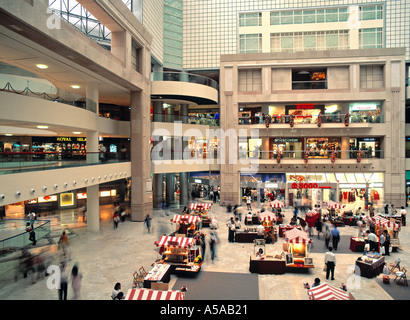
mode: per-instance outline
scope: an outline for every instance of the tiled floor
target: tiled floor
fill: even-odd
[[[154,211],[153,230],[149,234],[143,223],[126,221],[115,230],[109,217],[113,209],[113,206],[103,206],[101,210],[101,230],[96,233],[89,233],[82,222],[78,222],[76,212],[67,210],[48,217],[52,222],[52,235],[56,242],[63,229],[68,231],[72,253],[72,260],[67,264],[70,271],[74,263],[78,263],[80,272],[83,276],[81,294],[83,300],[108,300],[115,282],[120,282],[125,293],[132,287],[132,276],[135,270],[141,266],[149,271],[151,265],[159,256],[154,242],[162,235],[174,231],[175,226],[169,221],[173,214],[180,209],[171,210],[168,217],[163,210]],[[324,253],[311,253],[316,267],[307,273],[287,273],[283,275],[259,275],[259,295],[253,298],[264,300],[308,300],[307,291],[302,285],[307,282],[311,284],[316,276],[325,282],[325,274],[322,269]],[[207,255],[202,270],[209,272],[224,272],[249,273],[249,258],[253,251],[253,243],[228,243],[228,233],[225,224],[229,217],[225,208],[215,204],[211,212],[218,217],[220,227],[218,233],[222,241],[218,246],[217,258],[213,263]],[[31,277],[14,280],[15,271],[17,260],[0,263],[0,300],[34,300],[38,299],[55,300],[59,297],[56,290],[47,288],[52,278],[35,279],[34,284]],[[350,291],[356,300],[391,300],[392,298],[376,280],[360,277],[352,279],[352,268],[360,253],[337,253],[336,280],[329,283],[339,288],[341,283],[350,284]],[[410,266],[408,226],[401,229],[400,236],[401,250],[386,258],[387,263],[393,262],[396,258],[401,258],[403,266]],[[279,238],[278,243],[266,245],[267,254],[281,254],[283,239]],[[357,235],[356,227],[339,227],[342,235]],[[285,222],[289,221],[290,209],[285,214]],[[171,286],[175,281],[177,276],[171,276]],[[67,297],[72,298],[71,285]],[[203,232],[210,232],[205,227]]]

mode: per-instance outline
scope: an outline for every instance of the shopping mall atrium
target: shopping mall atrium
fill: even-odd
[[[57,288],[64,265],[69,278],[67,299],[100,300],[124,299],[131,300],[296,300],[410,300],[406,271],[410,266],[410,235],[406,226],[406,210],[410,203],[410,1],[338,0],[319,1],[225,0],[215,1],[171,0],[4,0],[0,1],[0,223],[0,300],[58,300],[61,289]],[[80,274],[74,277],[72,271],[76,266]],[[113,296],[116,283],[122,285]]]

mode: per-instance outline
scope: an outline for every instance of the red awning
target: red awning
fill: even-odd
[[[344,291],[340,289],[334,287],[326,283],[324,283],[320,285],[309,290],[308,291],[309,299],[314,300],[349,300],[349,295]]]
[[[276,221],[276,216],[275,214],[271,212],[266,211],[261,213],[260,212],[259,219],[261,221]]]
[[[373,218],[374,223],[386,228],[390,227],[395,228],[400,228],[400,224],[392,222],[388,219],[382,216],[378,215],[371,218],[372,220]]]
[[[284,203],[278,200],[273,200],[275,201],[271,201],[270,204],[271,207],[284,207]]]
[[[194,243],[194,239],[193,238],[183,237],[161,236],[160,240],[155,242],[155,244],[159,247],[165,246],[169,247],[178,248],[187,248],[191,247]]]
[[[211,209],[212,205],[211,203],[192,203],[189,205],[189,209],[193,210],[198,209],[204,209],[206,210]]]
[[[290,230],[285,232],[285,240],[290,243],[301,243],[306,244],[311,242],[311,241],[307,233],[296,228],[294,228]]]
[[[175,215],[171,220],[171,222],[183,224],[195,224],[199,222],[199,216],[195,215]]]
[[[125,300],[185,300],[185,295],[183,292],[172,290],[165,291],[148,289],[130,289],[127,293]]]

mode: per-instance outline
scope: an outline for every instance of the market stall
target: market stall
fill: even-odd
[[[259,221],[263,226],[265,229],[265,240],[269,243],[273,243],[277,241],[277,231],[275,227],[274,229],[274,222],[278,220],[275,214],[271,212],[265,211],[259,214]]]
[[[286,263],[284,258],[284,254],[280,255],[270,255],[266,253],[266,241],[263,239],[258,239],[254,241],[254,250],[253,255],[250,256],[250,265],[249,270],[251,273],[266,274],[285,274]]]
[[[285,239],[287,244],[288,249],[285,255],[286,261],[286,267],[297,268],[314,268],[313,262],[313,258],[309,257],[308,246],[311,242],[311,240],[306,232],[300,230],[294,227],[293,229],[285,232]]]
[[[364,238],[358,237],[351,237],[350,240],[350,250],[353,252],[364,252],[364,248],[366,243]]]
[[[293,229],[296,228],[300,230],[302,229],[301,226],[297,225],[281,224],[279,226],[279,234],[278,234],[281,238],[285,237],[285,233],[288,231]]]
[[[192,237],[196,231],[198,231],[199,228],[200,216],[196,215],[174,215],[174,216],[171,220],[171,222],[175,223],[177,225],[175,233],[176,236],[181,235]]]
[[[377,253],[369,253],[365,255],[364,255],[356,260],[356,264],[355,273],[363,277],[370,278],[376,277],[377,276],[381,273],[383,272],[384,264],[385,266],[385,261],[384,256],[381,255]]]
[[[185,300],[185,296],[184,292],[172,290],[162,291],[163,290],[141,289],[129,289],[126,296],[125,300]]]
[[[160,248],[159,253],[162,255],[162,259],[158,260],[160,264],[170,264],[172,267],[172,272],[178,271],[187,272],[192,272],[196,273],[200,271],[201,267],[203,261],[199,254],[199,247],[195,245],[193,238],[184,237],[162,236],[159,241],[155,242],[156,246]]]
[[[375,226],[375,233],[380,239],[380,237],[384,230],[387,230],[390,236],[391,241],[390,246],[391,247],[393,251],[397,251],[400,245],[399,244],[399,232],[401,228],[401,225],[388,219],[381,215],[380,215],[375,216],[370,218],[373,222]]]
[[[168,264],[157,264],[155,263],[152,268],[145,277],[143,283],[143,287],[146,288],[151,288],[153,283],[159,283],[163,284],[167,287],[170,280],[171,272],[171,266]]]
[[[235,242],[242,243],[251,243],[256,239],[258,238],[257,228],[255,227],[244,227],[246,228],[236,230],[235,233]]]
[[[353,297],[349,294],[343,290],[334,287],[326,283],[323,283],[309,290],[308,291],[308,295],[310,300],[353,300]]]
[[[202,221],[202,225],[203,227],[207,227],[210,225],[211,219],[209,212],[212,208],[212,204],[210,203],[192,203],[189,205],[189,209],[191,210],[194,215],[198,215],[201,217]]]
[[[271,201],[270,204],[269,204],[272,209],[272,212],[276,213],[276,221],[278,224],[283,222],[282,210],[280,209],[284,207],[284,203],[278,200],[273,200],[275,201]]]

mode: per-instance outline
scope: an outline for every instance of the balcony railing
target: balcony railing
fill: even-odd
[[[217,151],[205,151],[200,148],[187,150],[180,152],[165,149],[158,151],[153,150],[151,153],[151,160],[184,160],[207,159],[218,159],[219,155]],[[279,155],[273,151],[268,151],[256,150],[250,151],[238,150],[238,159],[256,159],[277,161]],[[306,150],[297,150],[293,151],[283,151],[280,155],[280,159],[295,160],[300,160],[305,159]],[[307,154],[308,159],[332,159],[332,154],[334,150],[328,150],[318,151],[310,150]],[[345,160],[350,159],[357,159],[358,157],[359,150],[355,150],[351,149],[342,151],[338,150],[335,155],[335,159]],[[384,158],[384,154],[383,150],[371,150],[368,149],[362,150],[361,159],[380,159]]]
[[[89,110],[95,113],[96,111],[96,102],[92,101],[92,100],[82,96],[62,89],[58,89],[54,88],[56,92],[55,93],[44,91],[39,91],[35,88],[44,87],[44,83],[34,81],[30,80],[31,81],[27,81],[27,86],[23,88],[17,88],[17,83],[13,88],[13,84],[7,82],[0,91],[4,91],[21,95],[33,97],[50,101],[57,102]]]
[[[182,72],[152,72],[151,75],[151,80],[154,81],[176,81],[194,83],[209,86],[217,90],[219,89],[219,85],[218,84],[215,80],[202,76],[199,75]]]
[[[63,168],[84,166],[129,161],[129,154],[122,154],[118,152],[92,152],[79,151],[75,152],[0,152],[0,174],[16,173],[52,169],[58,169]]]
[[[171,123],[177,121],[181,121],[182,123],[191,124],[205,125],[214,126],[218,126],[219,124],[219,118],[216,117],[211,115],[205,114],[199,114],[195,116],[187,116],[176,114],[166,114],[152,113],[151,116],[151,121],[154,122],[164,122]]]
[[[267,122],[266,117],[261,116],[239,117],[239,121],[238,121],[240,125],[263,124],[290,124],[291,115],[282,115],[278,114],[276,115],[270,115]],[[349,119],[349,123],[384,123],[383,115],[372,114],[350,114]],[[321,116],[321,124],[332,123],[345,123],[346,114],[325,114]],[[318,115],[296,115],[294,118],[294,125],[303,124],[314,124],[318,125]]]
[[[19,219],[8,219],[4,220],[0,220],[0,228],[3,234],[10,234],[10,236],[0,239],[0,252],[4,253],[8,251],[22,248],[32,244],[32,242],[29,238],[29,234],[26,230],[26,226],[27,220]],[[36,220],[34,223],[34,229],[36,241],[49,237],[50,233],[50,220]]]
[[[327,82],[326,80],[323,80],[319,81],[292,81],[292,90],[302,90],[321,89],[327,89]]]

